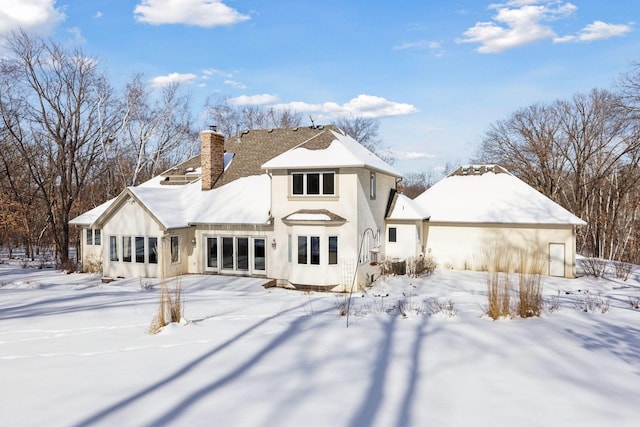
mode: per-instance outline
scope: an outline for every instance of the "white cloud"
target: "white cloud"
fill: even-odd
[[[232,105],[265,105],[274,104],[279,99],[275,96],[270,94],[261,94],[259,95],[251,95],[253,96],[242,95],[234,98],[230,98],[229,101]]]
[[[76,27],[72,27],[66,31],[72,35],[72,39],[75,44],[82,44],[86,43],[86,39],[83,36],[80,28]]]
[[[212,76],[223,76],[221,77],[229,78],[233,77],[233,74],[219,70],[211,68],[210,69],[206,69],[202,71],[203,75],[203,79],[206,79]]]
[[[408,151],[404,151],[390,150],[390,154],[395,158],[399,160],[412,160],[428,158],[434,159],[438,157],[435,155],[422,152]]]
[[[228,79],[223,82],[226,85],[232,86],[232,87],[240,89],[247,89],[247,86],[244,84],[243,83]]]
[[[403,43],[392,48],[394,50],[406,50],[411,49],[415,50],[434,49],[438,49],[441,47],[440,43],[432,41],[420,40],[421,41],[409,42]]]
[[[348,116],[357,116],[365,118],[379,118],[383,117],[405,115],[414,113],[418,111],[416,107],[410,104],[393,102],[381,97],[369,95],[360,95],[344,104],[339,104],[335,102],[326,102],[318,104],[314,104],[301,101],[295,101],[284,103],[276,103],[278,99],[276,96],[267,94],[249,96],[245,95],[229,99],[229,102],[234,105],[270,105],[277,109],[288,109],[305,114],[314,114],[314,118],[321,120],[333,119]]]
[[[158,76],[151,79],[150,82],[153,87],[164,87],[174,83],[183,84],[188,84],[192,82],[197,79],[197,75],[190,73],[172,73],[165,76]]]
[[[418,40],[420,41],[406,42],[392,47],[392,50],[403,51],[428,51],[437,57],[441,57],[445,55],[445,51],[442,47],[441,43],[436,41]]]
[[[334,102],[327,102],[320,104],[313,104],[297,101],[277,105],[277,107],[291,109],[303,113],[315,113],[320,114],[320,119],[327,118],[337,118],[345,116],[360,116],[364,118],[377,118],[411,114],[418,111],[416,107],[410,104],[393,102],[380,97],[362,94],[341,105]]]
[[[632,31],[633,24],[611,24],[600,21],[594,21],[594,22],[586,26],[575,35],[566,35],[561,37],[557,37],[552,40],[556,43],[573,42],[587,42],[619,36],[621,36]]]
[[[0,33],[7,33],[21,28],[27,32],[46,33],[52,30],[56,25],[65,20],[66,17],[60,8],[55,8],[55,0],[0,0]]]
[[[622,24],[611,24],[600,21],[596,21],[587,26],[579,32],[578,37],[579,41],[590,41],[618,36],[625,34],[631,31],[631,26]]]
[[[460,43],[479,43],[478,52],[483,53],[497,53],[509,49],[536,42],[545,39],[552,39],[557,36],[553,29],[545,24],[572,14],[578,9],[574,4],[553,1],[515,0],[502,4],[493,4],[488,7],[497,11],[491,22],[479,22],[464,32],[465,37],[456,41]]]
[[[248,20],[249,16],[242,14],[226,5],[220,0],[143,0],[134,8],[134,15],[136,20],[154,25],[169,24],[184,24],[205,27],[213,27],[218,26],[231,25]]]
[[[103,15],[104,14],[100,11],[98,11],[94,16],[94,18],[101,18]]]

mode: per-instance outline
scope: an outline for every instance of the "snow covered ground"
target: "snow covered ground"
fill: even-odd
[[[640,426],[640,311],[629,303],[640,297],[638,273],[626,281],[588,278],[572,279],[545,278],[545,298],[559,298],[559,308],[538,318],[493,320],[485,316],[486,288],[484,273],[439,270],[428,278],[389,277],[353,297],[349,324],[337,313],[346,296],[262,288],[262,280],[213,276],[182,276],[185,324],[172,324],[154,336],[146,332],[157,309],[158,282],[135,279],[102,284],[98,275],[71,274],[0,264],[0,426],[214,426],[617,426]],[[442,302],[452,298],[456,315],[411,313],[405,318],[391,308],[403,297],[416,309],[436,297]],[[587,293],[610,305],[608,310],[582,311],[575,306]],[[156,284],[153,290],[142,290],[144,284]]]

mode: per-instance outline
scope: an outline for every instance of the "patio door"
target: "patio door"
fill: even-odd
[[[565,245],[560,243],[549,243],[549,276],[565,277]]]
[[[217,272],[219,269],[218,260],[219,256],[218,251],[218,237],[206,237],[206,253],[205,257],[206,261],[206,265],[205,270],[208,271]]]
[[[257,274],[261,275],[266,273],[266,239],[262,237],[234,236],[221,236],[219,237],[207,237],[206,254],[206,270],[212,272],[218,272],[232,274]]]

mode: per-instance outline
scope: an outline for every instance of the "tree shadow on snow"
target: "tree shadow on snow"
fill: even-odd
[[[257,329],[289,312],[293,312],[301,308],[297,306],[278,313],[270,317],[263,319],[233,336],[206,353],[200,356],[173,373],[146,388],[111,405],[75,425],[79,427],[86,427],[105,420],[116,413],[129,407],[141,399],[170,385],[199,366],[212,357]],[[168,425],[175,421],[189,408],[205,397],[244,374],[255,364],[272,351],[291,338],[297,333],[304,322],[308,321],[308,317],[300,317],[290,324],[288,328],[279,334],[264,347],[246,360],[237,367],[220,378],[206,386],[202,387],[186,396],[182,401],[148,424],[152,426],[163,425]]]

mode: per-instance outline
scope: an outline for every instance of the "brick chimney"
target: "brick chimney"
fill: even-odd
[[[210,126],[210,130],[205,130],[200,133],[201,147],[202,190],[211,190],[218,179],[222,174],[224,170],[224,137],[221,133],[217,132],[216,126]]]

